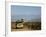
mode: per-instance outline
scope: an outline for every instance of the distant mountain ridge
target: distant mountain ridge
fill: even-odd
[[[24,22],[41,22],[41,19],[34,19],[30,20],[24,19]],[[11,20],[11,22],[16,22],[18,20]]]

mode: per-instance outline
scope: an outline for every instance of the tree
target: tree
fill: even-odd
[[[21,22],[24,22],[24,19],[21,19]]]

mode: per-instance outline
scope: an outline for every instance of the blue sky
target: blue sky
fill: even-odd
[[[22,19],[22,18],[30,20],[35,19],[39,19],[40,21],[41,15],[41,7],[37,6],[23,6],[15,5],[11,5],[11,18],[14,22],[14,20]]]

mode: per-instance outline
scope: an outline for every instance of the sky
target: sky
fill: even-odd
[[[26,20],[28,20],[39,19],[40,22],[41,18],[41,7],[39,6],[28,6],[16,5],[11,5],[11,20],[13,21],[18,20],[24,18]]]

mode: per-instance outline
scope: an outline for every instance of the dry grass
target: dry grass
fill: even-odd
[[[24,27],[23,28],[17,29],[16,28],[16,23],[15,22],[11,22],[11,30],[14,31],[23,31],[27,30],[25,31],[30,30],[41,30],[41,22],[24,22],[23,26],[24,24]]]

